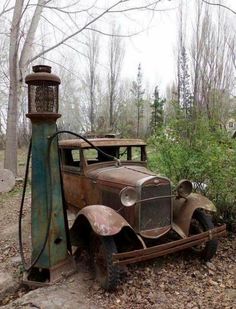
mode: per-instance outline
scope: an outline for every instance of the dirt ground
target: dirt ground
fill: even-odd
[[[125,269],[117,290],[111,293],[105,292],[94,281],[90,272],[86,255],[80,258],[77,265],[77,272],[69,278],[65,278],[57,284],[46,288],[41,288],[31,291],[21,285],[22,269],[18,248],[18,218],[22,187],[22,182],[12,192],[0,195],[0,224],[1,228],[0,249],[0,307],[5,309],[18,308],[38,308],[43,309],[72,308],[127,308],[131,309],[158,308],[205,308],[228,308],[236,308],[236,287],[235,283],[236,273],[236,236],[231,234],[226,238],[221,239],[217,255],[211,262],[204,263],[187,251],[156,259],[152,261],[130,266]],[[24,243],[26,256],[30,257],[30,239],[29,235],[30,225],[30,195],[27,191],[23,223],[24,227]]]

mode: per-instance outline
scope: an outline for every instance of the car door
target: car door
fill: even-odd
[[[83,187],[84,179],[84,174],[83,167],[81,159],[81,149],[77,148],[75,149],[69,148],[67,149],[61,149],[62,173],[64,193],[65,198],[68,208],[72,210],[73,212],[77,212],[85,206],[86,204]]]

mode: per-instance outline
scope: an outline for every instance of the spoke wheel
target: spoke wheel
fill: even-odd
[[[209,216],[208,216],[202,211],[197,209],[194,213],[191,221],[190,230],[190,235],[193,235],[201,233],[209,230],[213,228],[214,228],[214,223],[213,225],[212,221]],[[217,239],[212,239],[205,243],[192,247],[192,250],[197,254],[203,259],[206,261],[211,259],[215,254],[217,250],[217,247],[218,243]]]
[[[119,276],[119,271],[118,266],[112,264],[112,254],[117,253],[117,249],[114,240],[112,236],[106,236],[100,237],[93,234],[91,238],[90,247],[90,252],[92,268],[95,274],[95,278],[103,288],[107,290],[111,290],[115,288],[118,282]]]

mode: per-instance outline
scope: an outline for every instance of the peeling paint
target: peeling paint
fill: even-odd
[[[120,215],[114,210],[108,207],[101,205],[91,205],[82,209],[78,214],[78,216],[83,215],[87,218],[95,233],[102,236],[114,235],[118,233],[124,226],[128,226],[131,228],[127,221]]]

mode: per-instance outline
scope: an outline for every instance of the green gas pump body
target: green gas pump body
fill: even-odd
[[[31,190],[32,194],[31,207],[31,230],[32,246],[31,261],[37,261],[26,275],[25,281],[33,285],[56,282],[63,275],[74,271],[74,262],[68,250],[68,233],[66,232],[67,224],[63,202],[58,151],[57,142],[57,138],[50,141],[50,137],[57,132],[56,121],[61,116],[58,112],[58,90],[60,82],[60,78],[51,73],[51,66],[33,66],[33,73],[27,76],[25,80],[28,85],[28,92],[29,112],[26,116],[32,121],[32,167]]]

